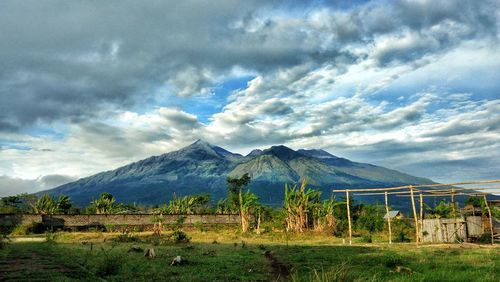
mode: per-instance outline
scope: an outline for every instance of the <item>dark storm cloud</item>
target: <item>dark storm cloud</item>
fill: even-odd
[[[167,88],[182,96],[208,93],[217,80],[236,66],[262,74],[270,73],[281,68],[306,64],[312,67],[329,62],[339,68],[371,56],[382,66],[393,63],[403,63],[418,59],[428,54],[448,49],[461,40],[497,34],[497,15],[494,8],[497,1],[419,1],[382,2],[356,6],[353,10],[340,11],[324,9],[317,2],[308,5],[283,1],[114,1],[50,1],[1,1],[0,9],[0,130],[15,130],[37,122],[48,122],[61,119],[80,122],[102,114],[109,108],[124,108],[143,103],[159,88]],[[348,44],[374,45],[375,50],[369,54],[354,54]],[[388,45],[380,44],[380,37],[386,36],[392,43]]]
[[[68,117],[76,119],[85,119],[87,115],[96,115],[104,106],[126,107],[152,92],[154,88],[176,74],[176,70],[191,65],[203,65],[220,61],[219,65],[230,65],[235,62],[225,62],[217,43],[232,18],[251,9],[249,0],[244,4],[232,1],[222,1],[215,5],[185,1],[178,2],[150,1],[146,3],[134,1],[107,2],[25,1],[3,1],[0,5],[0,95],[1,99],[0,110],[3,114],[0,121],[1,129],[14,129],[41,119],[47,121]]]

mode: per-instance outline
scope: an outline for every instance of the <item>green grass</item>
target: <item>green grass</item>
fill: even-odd
[[[96,281],[101,278],[110,281],[274,281],[278,280],[303,281],[499,281],[500,265],[500,248],[445,245],[416,247],[412,244],[358,244],[354,246],[341,245],[342,239],[310,233],[302,234],[269,233],[260,235],[253,234],[241,235],[237,230],[217,230],[207,231],[187,230],[192,239],[190,244],[179,244],[149,240],[146,233],[130,234],[139,238],[139,242],[118,243],[112,240],[120,233],[61,233],[55,237],[56,243],[11,243],[0,252],[0,277],[13,280],[30,279],[65,281],[79,280],[84,281]],[[128,252],[131,246],[155,249],[157,257],[149,260],[140,253]],[[179,266],[169,266],[175,255],[187,259],[187,263]]]

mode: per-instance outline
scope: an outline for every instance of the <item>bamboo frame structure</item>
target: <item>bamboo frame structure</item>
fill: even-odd
[[[491,187],[469,188],[454,188],[455,192],[455,195],[477,195],[482,196],[483,193],[489,193],[487,192],[480,192],[478,191],[491,190],[500,190],[500,185],[495,187]],[[437,196],[442,197],[451,195],[451,189],[429,190],[424,190],[414,189],[415,192],[430,193],[422,195],[425,197],[430,196]],[[388,195],[396,195],[397,197],[406,196],[410,196],[410,191],[398,191],[396,192],[388,192]],[[359,196],[370,196],[385,195],[385,192],[369,193],[356,193],[352,195]]]
[[[483,196],[489,213],[490,220],[489,224],[491,229],[492,243],[494,245],[494,233],[491,212],[486,200],[486,194],[491,194],[486,192],[477,192],[483,190],[487,190],[500,189],[500,187],[479,187],[475,188],[453,187],[457,185],[472,185],[483,184],[500,183],[500,179],[494,180],[473,181],[465,182],[460,182],[445,184],[434,184],[414,185],[380,188],[349,189],[337,190],[332,190],[333,193],[346,192],[346,200],[348,221],[349,233],[349,244],[352,245],[352,225],[350,211],[350,192],[358,192],[351,195],[371,196],[384,195],[386,211],[389,214],[388,195],[395,195],[398,197],[411,197],[412,210],[415,223],[416,244],[418,248],[420,242],[423,242],[423,237],[420,233],[423,229],[423,197],[440,197],[451,196],[453,215],[456,221],[455,195]],[[420,221],[417,213],[415,203],[415,192],[419,192],[420,214]],[[392,244],[391,218],[388,219],[389,243]],[[425,187],[451,187],[448,189],[417,189]]]
[[[389,241],[389,244],[392,244],[392,236],[391,223],[391,219],[389,214],[388,197],[388,192],[385,192],[385,204],[386,212],[388,216],[387,220],[388,222]]]
[[[332,190],[332,192],[344,192],[348,191],[353,192],[362,192],[385,191],[391,191],[407,189],[411,187],[413,188],[432,187],[454,186],[459,185],[485,184],[486,183],[500,183],[500,179],[496,179],[498,180],[489,180],[470,182],[461,182],[445,184],[431,184],[415,185],[399,186],[395,187],[379,188],[372,188],[354,189]],[[474,188],[462,188],[465,189],[474,190]]]

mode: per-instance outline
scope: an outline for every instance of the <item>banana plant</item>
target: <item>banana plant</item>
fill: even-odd
[[[111,214],[114,212],[114,208],[115,198],[109,193],[105,192],[101,194],[99,198],[91,202],[91,208],[96,211],[94,212],[97,214]]]
[[[254,194],[249,191],[249,190],[245,193],[244,193],[240,190],[239,194],[240,210],[241,224],[242,228],[242,232],[247,232],[249,228],[249,223],[251,218],[252,212],[258,204],[258,197]]]

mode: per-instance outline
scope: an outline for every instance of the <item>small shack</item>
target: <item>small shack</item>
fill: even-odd
[[[391,219],[391,220],[395,218],[397,219],[401,219],[402,217],[402,213],[398,210],[392,210],[394,211],[390,211],[385,214],[383,218],[387,220],[387,219]]]
[[[451,218],[424,219],[423,222],[422,235],[423,242],[436,243],[452,243],[468,241],[476,241],[483,235],[487,225],[484,218],[480,216],[461,216],[463,217]]]

